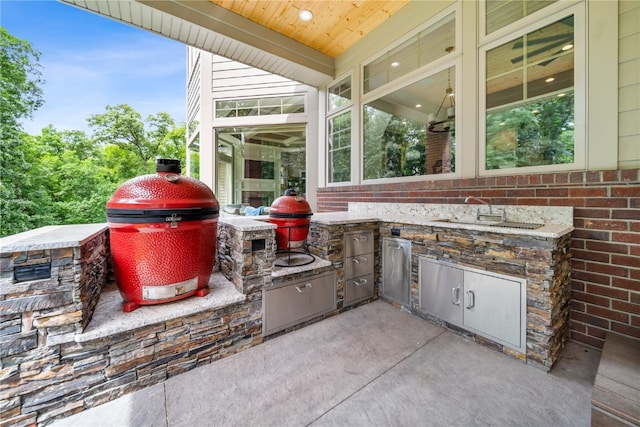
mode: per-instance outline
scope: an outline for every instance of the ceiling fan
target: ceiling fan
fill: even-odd
[[[525,54],[529,57],[533,57],[550,50],[565,46],[573,43],[573,16],[570,16],[557,23],[563,24],[571,28],[570,32],[542,37],[534,38],[530,35],[526,35],[521,39],[517,41],[513,44],[512,49],[522,49],[524,46],[524,40],[527,39],[527,46],[544,45]],[[557,55],[563,51],[562,48],[554,53],[549,60],[540,63],[541,66],[545,66],[557,59]],[[511,59],[511,64],[516,64],[523,61],[525,55],[521,55]]]

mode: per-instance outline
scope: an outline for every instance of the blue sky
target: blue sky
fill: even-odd
[[[86,121],[90,115],[104,113],[107,105],[128,104],[144,117],[166,111],[177,123],[185,121],[185,86],[186,48],[183,44],[135,27],[53,0],[0,0],[0,21],[10,34],[30,42],[35,49],[41,52],[40,62],[45,83],[43,87],[45,105],[35,112],[33,120],[23,120],[23,129],[33,135],[40,135],[42,128],[50,124],[59,130],[82,130],[91,133]]]

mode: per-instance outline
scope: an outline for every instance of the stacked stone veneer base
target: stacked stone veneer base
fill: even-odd
[[[481,344],[485,345],[530,364],[549,370],[558,358],[569,336],[570,272],[570,233],[558,238],[554,238],[485,232],[474,230],[412,225],[385,222],[381,226],[380,237],[391,237],[390,228],[400,230],[400,238],[411,240],[412,259],[410,309],[412,313],[449,327]],[[527,310],[526,355],[520,352],[446,323],[421,312],[419,306],[418,256],[483,269],[488,271],[527,279],[526,290]]]
[[[2,271],[0,315],[0,426],[22,426],[45,425],[57,418],[68,416],[160,382],[172,376],[230,355],[262,342],[262,293],[260,286],[249,286],[254,277],[232,284],[219,273],[212,275],[211,293],[203,298],[192,297],[171,303],[142,307],[131,313],[121,312],[121,298],[114,284],[107,283],[108,230],[102,225],[98,232],[70,247],[42,248],[43,234],[27,240],[35,249],[5,252],[20,235],[2,241]],[[52,278],[19,283],[13,279],[13,267],[22,263],[49,261],[52,266]],[[94,320],[86,327],[93,314]]]
[[[352,231],[372,231],[374,238],[374,256],[376,260],[380,260],[380,252],[379,235],[380,223],[376,221],[363,222],[355,224],[335,224],[314,222],[312,219],[308,239],[309,249],[312,254],[322,259],[330,261],[333,265],[336,271],[337,281],[337,308],[340,312],[344,307],[344,289],[345,285],[344,262],[344,233]],[[376,284],[380,284],[380,263],[377,263],[374,271]],[[378,292],[374,291],[374,297]],[[371,301],[365,299],[365,303]],[[376,285],[375,290],[379,289]]]

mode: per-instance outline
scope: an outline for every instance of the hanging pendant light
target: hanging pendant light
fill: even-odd
[[[430,114],[429,119],[429,125],[428,129],[430,132],[441,133],[447,133],[450,129],[449,122],[455,120],[455,99],[451,83],[450,75],[451,73],[451,66],[448,70],[448,82],[444,97],[443,98],[435,115]],[[449,102],[449,106],[446,109],[444,120],[437,120],[440,113],[448,98]],[[448,53],[452,52],[455,48],[453,46],[449,46],[444,50]],[[443,125],[443,127],[439,129],[435,127],[439,125]]]

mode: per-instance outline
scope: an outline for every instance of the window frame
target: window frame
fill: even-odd
[[[364,179],[364,122],[363,109],[366,104],[393,92],[451,67],[455,67],[455,117],[460,117],[463,103],[462,82],[462,61],[463,55],[462,48],[463,44],[462,35],[462,2],[456,2],[428,19],[421,25],[382,49],[386,53],[442,20],[453,12],[455,49],[450,53],[444,55],[435,60],[366,93],[364,91],[364,67],[382,56],[378,53],[359,64],[359,73],[361,84],[359,90],[358,115],[359,151],[358,155],[359,167],[359,182],[364,185],[384,183],[412,182],[430,180],[443,180],[461,177],[461,156],[456,152],[454,172],[439,174],[431,174],[384,178]],[[456,121],[456,145],[457,151],[461,146],[463,131],[460,122]]]
[[[565,7],[559,8],[557,4],[553,4],[496,31],[486,38],[487,42],[479,46],[478,59],[479,63],[478,76],[478,151],[477,164],[478,176],[520,175],[530,173],[540,173],[586,169],[587,130],[587,95],[586,27],[585,10],[585,3],[579,3],[571,2],[570,6],[560,3]],[[486,141],[486,86],[487,52],[494,48],[502,45],[565,18],[574,15],[574,83],[573,87],[574,99],[574,162],[560,164],[519,167],[499,169],[486,169],[486,163],[487,146]],[[540,18],[541,12],[545,12],[546,17]],[[511,31],[502,31],[506,29]]]
[[[358,103],[353,99],[357,97],[358,89],[352,72],[340,76],[326,85],[326,96],[324,109],[325,113],[324,118],[324,137],[325,173],[325,183],[326,187],[353,185],[356,181],[354,163],[354,155],[358,151],[353,149],[358,142],[358,135],[354,131],[355,107]],[[351,124],[350,137],[350,177],[348,181],[331,182],[331,166],[330,161],[331,157],[329,151],[329,132],[330,128],[329,124],[330,120],[335,118],[349,111]],[[332,109],[330,106],[330,88],[340,83],[348,77],[351,82],[351,99],[343,105]]]

